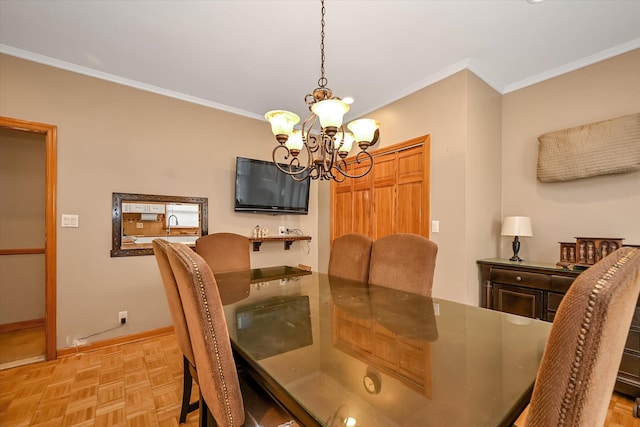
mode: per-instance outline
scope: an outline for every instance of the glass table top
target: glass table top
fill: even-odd
[[[347,281],[323,274],[306,272],[302,275],[255,282],[248,273],[216,274],[233,347],[280,387],[322,426],[342,425],[350,417],[359,426],[495,426],[503,424],[529,396],[550,328],[550,323],[435,298],[427,298],[390,289]]]

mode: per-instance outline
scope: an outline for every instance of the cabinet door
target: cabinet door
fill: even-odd
[[[331,240],[347,233],[361,233],[375,239],[394,233],[414,233],[428,237],[429,167],[428,155],[429,151],[429,136],[424,136],[407,142],[376,150],[373,171],[364,177],[356,179],[347,179],[344,183],[331,182]],[[368,167],[369,162],[355,163],[355,156],[348,159],[350,172],[356,174],[363,172],[363,168]]]
[[[494,284],[493,289],[493,309],[500,311],[532,318],[541,319],[543,312],[543,291],[502,284]]]
[[[372,215],[374,219],[372,239],[377,239],[385,236],[394,233],[396,220],[396,193],[395,189],[396,185],[396,154],[392,153],[385,155],[376,157],[374,168],[372,172],[373,176],[373,211]]]
[[[428,227],[425,226],[429,221],[425,197],[428,186],[428,177],[425,176],[425,168],[424,151],[423,146],[420,146],[398,152],[397,203],[397,221],[396,232],[401,233],[411,233],[428,236]]]

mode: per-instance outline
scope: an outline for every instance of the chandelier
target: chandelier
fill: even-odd
[[[325,9],[324,0],[321,0],[321,41],[320,45],[321,61],[320,76],[317,87],[311,94],[307,94],[304,99],[310,111],[309,115],[304,121],[300,130],[293,128],[300,120],[299,116],[289,111],[275,110],[265,114],[266,120],[270,122],[273,133],[278,143],[273,152],[273,159],[279,170],[289,175],[296,181],[302,181],[308,178],[313,179],[343,181],[347,178],[359,178],[368,174],[373,166],[373,158],[367,150],[379,140],[379,121],[364,118],[350,122],[345,130],[342,117],[350,110],[350,105],[338,97],[334,97],[332,90],[327,87],[324,64],[325,60],[324,45]],[[345,160],[355,142],[360,149],[355,158],[355,163],[365,165],[362,172],[355,174],[349,171]]]

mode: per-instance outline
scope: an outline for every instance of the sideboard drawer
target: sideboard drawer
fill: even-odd
[[[491,272],[491,278],[492,282],[533,287],[548,286],[551,280],[549,275],[534,273],[509,270],[499,269],[494,268]]]
[[[575,279],[575,277],[554,275],[551,275],[551,288],[555,291],[566,293]]]

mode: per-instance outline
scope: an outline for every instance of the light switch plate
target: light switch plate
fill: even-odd
[[[61,221],[61,226],[63,227],[78,228],[79,226],[79,215],[62,214]]]
[[[439,232],[439,220],[433,220],[431,223],[431,232],[435,233]]]

